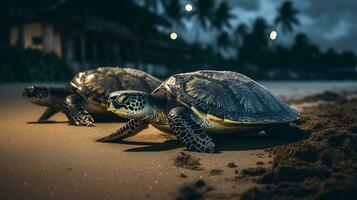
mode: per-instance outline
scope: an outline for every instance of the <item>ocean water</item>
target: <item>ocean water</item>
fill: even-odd
[[[313,94],[320,93],[327,91],[357,91],[357,81],[259,81],[257,82],[269,89],[273,93],[278,96],[283,96],[281,95],[292,97],[290,98],[300,97]],[[13,83],[9,84],[0,84],[0,98],[8,96],[17,96],[21,97],[21,94],[24,87],[31,85],[48,85],[56,87],[60,87],[65,84],[59,83]]]
[[[327,91],[357,91],[357,81],[257,81],[261,84],[267,88],[276,95],[280,96],[282,95],[292,97],[300,97],[313,94],[320,93]]]

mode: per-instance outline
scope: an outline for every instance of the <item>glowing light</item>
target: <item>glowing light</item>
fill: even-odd
[[[271,31],[270,35],[270,39],[273,40],[275,40],[276,39],[278,34],[277,33],[276,31]]]
[[[191,12],[193,8],[191,4],[187,4],[185,5],[185,9],[187,12]]]
[[[176,40],[177,38],[177,34],[174,32],[173,31],[170,35],[170,37],[172,40]]]

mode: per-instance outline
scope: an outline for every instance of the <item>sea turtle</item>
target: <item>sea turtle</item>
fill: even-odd
[[[194,72],[174,75],[169,78],[150,94],[142,91],[117,91],[110,94],[108,101],[108,109],[118,115],[130,119],[127,123],[115,132],[98,140],[104,142],[122,139],[134,135],[145,128],[150,123],[155,127],[162,131],[175,134],[177,137],[188,149],[201,152],[214,152],[215,145],[207,133],[238,132],[245,132],[255,130],[263,130],[271,125],[280,123],[284,123],[298,119],[298,113],[287,105],[261,85],[244,75],[235,72],[227,71],[202,70]]]
[[[39,119],[38,121],[41,122],[45,121],[58,112],[64,112],[72,125],[91,125],[94,121],[92,115],[99,117],[114,115],[106,110],[107,106],[106,105],[108,96],[111,92],[121,90],[137,90],[147,92],[151,92],[161,84],[161,81],[147,73],[142,71],[130,68],[106,67],[101,67],[99,68],[78,73],[65,87],[58,88],[39,86],[31,86],[24,88],[23,97],[29,101],[35,104],[48,107]]]

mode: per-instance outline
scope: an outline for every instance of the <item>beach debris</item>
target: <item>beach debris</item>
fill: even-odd
[[[227,164],[227,167],[230,168],[235,168],[238,166],[233,162],[231,162]]]
[[[257,161],[256,164],[259,165],[264,165],[264,162],[262,161]]]
[[[259,167],[255,168],[251,168],[243,169],[241,172],[242,176],[259,176],[263,174],[267,171],[267,169],[262,167]]]
[[[187,175],[183,173],[181,173],[180,176],[182,178],[187,178]]]
[[[182,152],[180,152],[180,155],[175,158],[174,165],[177,167],[179,167],[194,170],[202,170],[200,160],[200,158],[196,157],[186,153]]]
[[[221,175],[223,172],[223,170],[219,169],[213,169],[210,171],[210,175],[213,176]]]
[[[196,200],[207,199],[211,190],[212,192],[214,188],[209,186],[202,180],[197,180],[196,182],[186,185],[181,188],[179,192],[179,196],[175,199],[180,200]]]

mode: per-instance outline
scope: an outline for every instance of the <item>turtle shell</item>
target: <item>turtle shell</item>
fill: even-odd
[[[78,73],[72,80],[70,83],[76,89],[79,94],[88,100],[98,104],[102,104],[106,102],[107,98],[111,92],[121,90],[135,90],[147,92],[151,92],[157,87],[161,84],[161,81],[154,77],[149,74],[142,71],[131,68],[105,67],[101,67],[94,70],[90,70]]]
[[[280,123],[291,121],[298,119],[298,113],[283,102],[264,87],[248,77],[238,73],[229,71],[220,71],[205,70],[189,73],[183,73],[172,76],[166,81],[162,85],[171,96],[176,97],[178,102],[190,108],[196,113],[201,115],[204,114],[209,118],[216,121],[220,121],[224,123],[251,123],[255,124]]]

